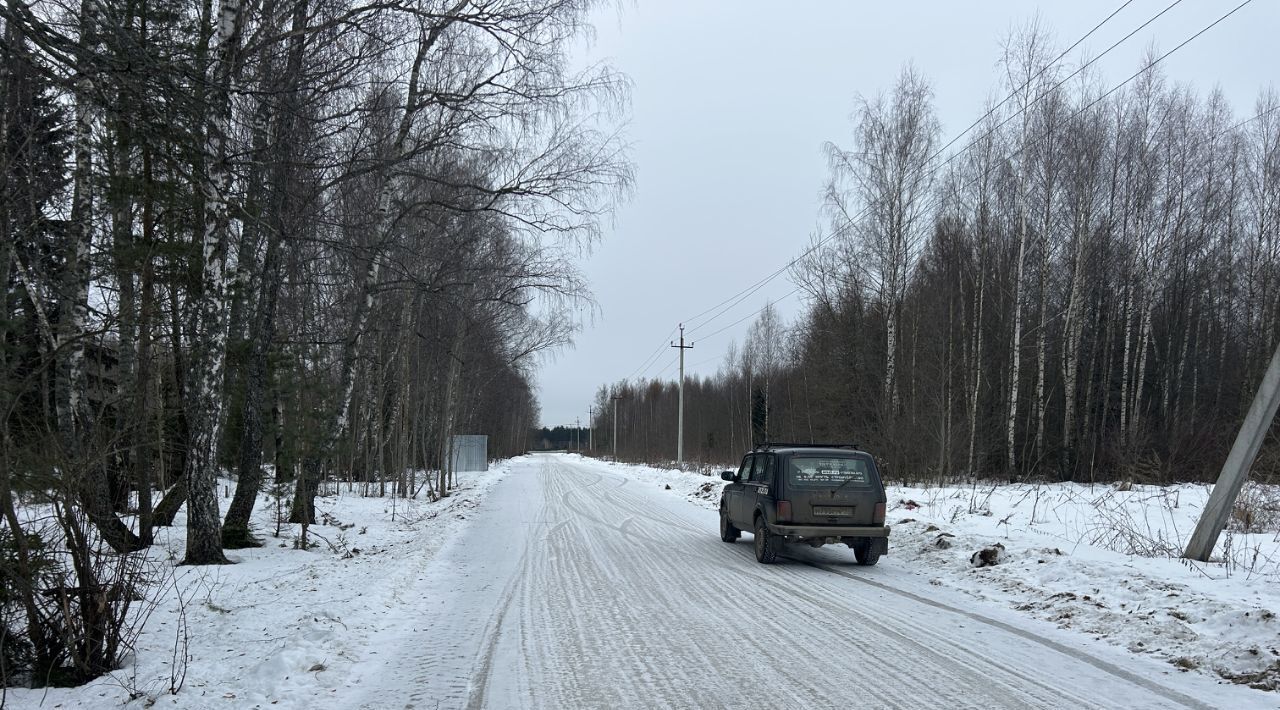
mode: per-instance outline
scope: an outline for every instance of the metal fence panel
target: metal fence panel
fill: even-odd
[[[487,471],[488,458],[487,453],[487,435],[454,435],[452,443],[452,469],[456,472],[464,472]]]

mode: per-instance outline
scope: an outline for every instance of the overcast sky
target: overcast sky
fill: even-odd
[[[1064,50],[1122,4],[1123,0],[1057,2],[993,1],[883,2],[875,1],[640,0],[597,12],[595,40],[582,48],[581,63],[605,60],[632,80],[632,112],[626,128],[636,168],[636,188],[597,247],[580,262],[600,310],[585,321],[575,345],[542,362],[536,378],[544,425],[584,423],[596,388],[627,377],[675,379],[675,350],[666,346],[677,326],[778,269],[803,250],[822,225],[821,193],[828,174],[822,146],[828,140],[849,148],[855,95],[872,95],[890,88],[904,62],[912,61],[933,83],[944,143],[982,115],[987,100],[1006,96],[997,74],[1002,39],[1037,13]],[[1249,115],[1259,88],[1275,82],[1280,5],[1273,0],[1255,0],[1161,63],[1169,79],[1190,83],[1203,94],[1220,84],[1240,118]],[[1149,46],[1168,51],[1239,4],[1239,0],[1184,0],[1097,63],[1108,88],[1132,75]],[[686,376],[713,375],[732,340],[740,342],[756,311],[772,300],[789,323],[803,308],[784,274],[725,314],[690,333],[695,346],[686,356]],[[1173,0],[1134,0],[1081,46],[1094,56],[1170,5]],[[651,367],[640,367],[660,345],[662,354]]]

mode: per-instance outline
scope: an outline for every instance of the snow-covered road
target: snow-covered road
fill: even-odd
[[[746,536],[735,546],[719,541],[716,516],[649,482],[572,455],[530,456],[493,488],[468,525],[435,556],[413,589],[404,591],[406,614],[400,629],[380,636],[345,684],[329,696],[333,707],[403,708],[858,707],[1026,708],[1031,707],[1256,707],[1270,696],[1176,671],[1165,665],[937,587],[901,566],[890,553],[876,568],[857,568],[847,548],[790,549],[780,565],[757,565]]]

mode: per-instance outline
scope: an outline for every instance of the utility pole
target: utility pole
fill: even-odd
[[[589,406],[589,450],[594,452],[594,406]]]
[[[677,452],[677,463],[683,463],[683,432],[684,410],[684,360],[685,350],[693,348],[693,343],[685,345],[683,323],[679,324],[680,338],[679,344],[672,343],[671,347],[679,349],[679,375],[678,398],[678,423]]]
[[[1185,558],[1207,562],[1219,535],[1227,523],[1235,501],[1250,471],[1280,405],[1280,345],[1278,345],[1249,410],[1243,422],[1200,519],[1184,552]]]
[[[580,439],[580,418],[575,417],[575,446],[576,450],[580,453],[581,452]]]
[[[613,402],[613,460],[617,462],[617,445],[618,439],[617,420],[617,406],[618,400],[624,398],[620,395],[613,395],[611,398]]]

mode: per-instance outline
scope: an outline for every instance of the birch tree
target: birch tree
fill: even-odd
[[[223,384],[228,332],[226,297],[228,284],[227,253],[233,227],[229,215],[232,181],[229,151],[231,127],[231,91],[239,58],[240,32],[244,22],[240,0],[224,0],[219,5],[212,33],[206,102],[208,109],[203,166],[206,176],[201,185],[203,201],[203,225],[201,237],[202,292],[197,303],[200,337],[194,344],[191,362],[191,445],[187,460],[187,546],[184,564],[223,564],[227,561],[221,550],[221,524],[217,500],[217,481],[224,401]]]
[[[864,269],[884,313],[885,346],[882,402],[887,425],[901,408],[898,363],[900,313],[918,255],[925,227],[926,201],[934,178],[929,168],[940,128],[932,108],[932,90],[927,81],[910,65],[900,74],[892,94],[871,100],[859,98],[855,149],[846,151],[832,144],[826,146],[833,176],[826,199],[836,215],[837,229],[852,236],[859,245],[858,251],[865,261]]]
[[[1030,191],[1036,165],[1036,145],[1039,139],[1036,132],[1037,103],[1051,85],[1046,76],[1049,59],[1048,37],[1038,25],[1032,24],[1017,33],[1006,43],[1002,60],[1006,84],[1013,98],[1019,123],[1016,139],[1017,151],[1013,157],[1018,181],[1016,256],[1012,288],[1013,296],[1009,365],[1006,383],[1007,400],[1005,426],[1006,466],[1011,475],[1019,471],[1017,452],[1017,429],[1022,373],[1023,336],[1028,286],[1026,278],[1027,260],[1034,248],[1031,230]]]

